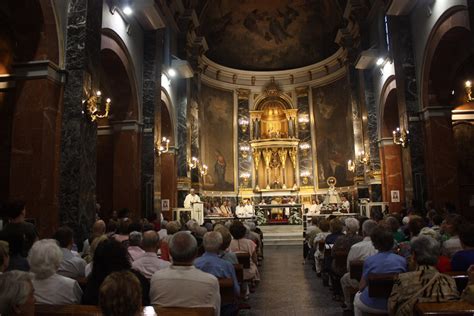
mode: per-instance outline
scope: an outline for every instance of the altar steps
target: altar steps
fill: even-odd
[[[279,232],[277,233],[273,232],[271,233],[264,233],[264,238],[263,240],[264,246],[302,246],[304,238],[303,240],[302,232]]]

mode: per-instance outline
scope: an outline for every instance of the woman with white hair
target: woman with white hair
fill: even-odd
[[[81,303],[82,291],[77,281],[73,279],[59,275],[57,272],[62,259],[62,252],[55,240],[51,239],[44,239],[34,243],[28,255],[28,260],[31,270],[34,274],[34,278],[32,281],[35,292],[35,297],[38,304],[61,305]]]
[[[390,315],[412,315],[415,304],[419,302],[443,302],[459,299],[459,294],[457,290],[455,281],[449,276],[438,272],[436,266],[440,252],[440,243],[433,238],[422,235],[411,240],[411,248],[412,254],[410,258],[415,265],[415,270],[407,273],[400,273],[394,283],[390,297],[388,301],[388,308]]]
[[[15,270],[4,273],[0,275],[0,315],[7,316],[14,315],[33,316],[35,313],[35,303],[34,290],[31,281],[31,273]]]

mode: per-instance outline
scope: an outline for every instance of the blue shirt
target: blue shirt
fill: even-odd
[[[202,271],[213,275],[218,278],[232,278],[234,286],[234,290],[237,295],[240,294],[240,289],[238,281],[236,275],[234,266],[229,262],[225,260],[220,258],[217,254],[213,253],[206,252],[200,257],[194,260],[194,266]]]
[[[372,273],[402,273],[407,271],[407,264],[406,259],[402,257],[391,252],[381,252],[368,257],[364,261],[362,278],[368,282],[368,275]],[[369,296],[368,285],[363,290],[360,296],[361,301],[366,305],[373,308],[381,310],[387,310],[387,299],[383,298],[373,298]]]
[[[453,255],[451,263],[451,267],[452,271],[467,271],[470,265],[474,264],[474,249],[469,249],[471,250],[462,250],[457,252]]]

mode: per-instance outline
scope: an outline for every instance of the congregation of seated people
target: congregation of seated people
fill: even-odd
[[[193,220],[183,223],[176,221],[158,221],[156,216],[136,221],[129,220],[130,211],[124,210],[114,213],[107,223],[99,218],[92,226],[89,237],[83,241],[75,239],[72,227],[61,226],[47,238],[40,239],[33,224],[25,221],[27,209],[23,202],[5,204],[1,212],[8,218],[0,234],[0,315],[35,315],[35,309],[51,306],[73,306],[80,305],[95,306],[105,315],[140,315],[144,307],[151,306],[158,308],[188,308],[211,307],[215,315],[237,315],[240,309],[250,308],[246,301],[255,290],[259,280],[258,265],[263,256],[261,236],[256,231],[255,225],[237,220],[200,225]],[[249,261],[241,265],[241,257]]]
[[[331,215],[326,218],[313,218],[306,232],[304,257],[311,262],[317,278],[321,278],[323,285],[329,287],[333,300],[340,303],[346,315],[384,314],[389,315],[415,315],[415,308],[418,303],[465,302],[474,302],[474,225],[458,214],[438,212],[430,209],[425,216],[412,212],[402,218],[398,213],[386,214],[376,213],[372,217],[342,218]]]

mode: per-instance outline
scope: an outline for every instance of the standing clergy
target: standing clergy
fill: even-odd
[[[190,193],[185,197],[184,204],[184,208],[192,208],[192,205],[195,203],[201,202],[200,198],[196,193],[195,195],[195,191],[192,187],[190,190]]]

